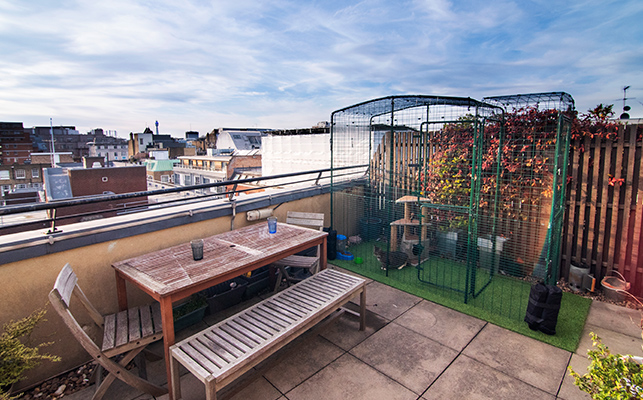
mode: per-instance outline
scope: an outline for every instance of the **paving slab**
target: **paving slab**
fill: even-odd
[[[230,397],[226,396],[227,400],[277,400],[283,395],[276,389],[263,377],[259,377],[244,388]],[[182,400],[205,400],[205,385],[192,374],[186,374],[180,377],[181,385],[181,395]],[[169,400],[167,394],[157,398],[157,400]]]
[[[574,385],[574,378],[567,372],[564,379],[558,394],[558,399],[569,400],[591,400],[591,396]],[[590,363],[586,356],[582,356],[578,354],[573,354],[569,365],[577,372],[582,375],[587,372],[587,368]]]
[[[420,396],[439,375],[457,356],[459,352],[441,344],[393,322],[386,326],[354,348],[350,353],[374,368],[410,389]]]
[[[550,345],[488,323],[464,350],[464,354],[488,366],[536,387],[548,393],[555,395],[558,391],[572,353]]]
[[[418,297],[378,282],[374,281],[366,286],[367,309],[389,320],[393,320],[421,301],[422,299]]]
[[[349,354],[345,354],[285,395],[290,400],[344,400],[348,399],[355,400],[416,400],[418,396],[408,389]]]
[[[516,378],[503,373],[464,355],[460,355],[423,395],[422,399],[426,400],[435,399],[482,400],[555,399],[554,395],[545,392]]]
[[[315,335],[298,345],[295,351],[291,351],[285,356],[269,370],[263,376],[282,393],[286,393],[313,375],[339,357],[344,354],[344,350],[338,347],[319,335]]]
[[[453,349],[460,351],[477,335],[487,322],[467,315],[437,304],[423,299],[422,301],[397,318],[395,322],[424,336]]]
[[[346,351],[351,349],[386,325],[390,321],[378,315],[367,310],[366,315],[366,327],[364,331],[359,330],[360,323],[358,317],[345,314],[340,318],[325,329],[319,334],[337,346]],[[359,307],[351,303],[347,303],[345,307],[354,311],[359,311]]]
[[[583,356],[587,356],[587,350],[592,349],[593,345],[590,333],[593,332],[599,336],[603,344],[607,346],[612,353],[625,354],[629,354],[639,356],[643,356],[643,348],[642,350],[643,341],[641,337],[632,336],[620,333],[601,326],[598,326],[587,323],[584,328],[575,354]]]
[[[641,339],[641,320],[643,317],[643,312],[604,302],[598,301],[592,301],[586,323],[594,326],[598,326],[616,332]]]
[[[329,263],[328,268],[337,270],[347,274],[361,278],[365,280],[367,284],[368,284],[374,281],[373,280],[369,278],[349,270],[330,264]]]

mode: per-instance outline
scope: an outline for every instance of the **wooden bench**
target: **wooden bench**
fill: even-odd
[[[327,269],[247,309],[172,346],[170,350],[171,379],[174,400],[180,399],[179,362],[206,385],[206,400],[215,400],[217,391],[234,381],[246,372],[347,303],[356,295],[360,293],[360,330],[365,330],[365,283],[364,279],[333,270]]]

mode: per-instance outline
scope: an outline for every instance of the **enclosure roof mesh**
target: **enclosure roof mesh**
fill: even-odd
[[[451,97],[424,95],[407,95],[403,96],[391,96],[375,99],[360,103],[334,111],[331,115],[331,120],[334,115],[339,113],[358,114],[369,116],[380,115],[388,113],[416,107],[441,105],[452,106],[474,107],[489,108],[500,108],[497,106],[484,103],[469,97]]]
[[[506,111],[511,111],[517,109],[532,107],[539,109],[555,109],[559,111],[572,111],[574,108],[574,99],[568,93],[562,92],[545,92],[541,93],[520,94],[499,96],[485,97],[482,101],[502,107]]]

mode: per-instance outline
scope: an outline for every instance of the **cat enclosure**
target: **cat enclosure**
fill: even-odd
[[[571,124],[567,112],[573,110],[573,99],[565,92],[493,97],[480,101],[469,98],[428,96],[393,96],[372,100],[335,111],[331,116],[331,163],[333,168],[365,164],[361,176],[334,175],[332,181],[331,209],[332,229],[347,237],[348,247],[333,263],[377,279],[393,282],[425,297],[437,296],[459,301],[513,318],[524,317],[530,280],[542,280],[550,284],[558,279],[568,149]]]

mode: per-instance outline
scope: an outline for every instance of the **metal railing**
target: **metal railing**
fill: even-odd
[[[236,196],[240,194],[273,188],[281,188],[309,182],[313,185],[320,185],[322,181],[333,179],[337,181],[355,179],[359,179],[366,176],[368,165],[357,165],[345,167],[320,169],[261,177],[256,177],[219,182],[118,194],[97,195],[42,203],[34,203],[0,207],[0,217],[43,211],[47,211],[47,217],[31,221],[1,226],[0,230],[9,228],[23,231],[41,228],[45,224],[50,226],[49,233],[61,232],[57,227],[57,223],[71,219],[94,219],[107,212],[120,214],[139,212],[154,209],[177,206],[189,203],[226,197],[230,201]],[[212,188],[224,188],[213,192],[153,202],[148,201],[143,203],[138,199],[144,197],[177,194],[207,190]],[[110,203],[110,208],[100,208],[90,211],[81,212],[68,215],[57,215],[58,210],[90,204],[103,204]],[[276,180],[281,180],[285,178],[300,178],[285,183],[270,183]],[[114,201],[123,201],[115,208]]]

